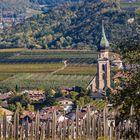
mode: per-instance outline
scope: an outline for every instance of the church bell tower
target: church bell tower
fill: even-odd
[[[102,24],[102,36],[99,49],[99,54],[98,58],[97,71],[96,88],[99,90],[104,90],[106,88],[110,88],[110,68],[109,53],[109,42],[106,37],[104,27]]]
[[[100,91],[104,91],[109,88],[111,88],[110,83],[110,68],[109,53],[109,42],[106,37],[105,32],[104,26],[102,24],[102,35],[99,48],[99,52],[97,66],[97,73],[96,75],[92,80],[88,86],[87,89],[90,89],[93,93],[96,92]]]

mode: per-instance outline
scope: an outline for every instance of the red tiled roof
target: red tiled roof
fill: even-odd
[[[10,98],[11,94],[12,93],[3,93],[5,94],[0,94],[0,100],[4,100]]]
[[[72,101],[72,99],[64,97],[61,97],[56,99],[58,101],[66,101],[64,100]]]
[[[34,119],[36,114],[34,112],[28,111],[24,111],[20,117],[22,119],[26,117],[27,116],[31,118],[33,120]]]

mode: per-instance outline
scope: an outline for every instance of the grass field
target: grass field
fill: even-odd
[[[18,84],[20,88],[21,89],[31,89],[42,88],[40,89],[53,88],[71,87],[75,86],[86,87],[92,79],[94,76],[96,72],[96,67],[97,53],[95,53],[91,51],[87,51],[81,50],[82,51],[72,50],[62,50],[64,51],[57,50],[53,50],[49,51],[45,50],[35,50],[15,49],[4,49],[0,50],[0,89],[1,91],[9,89],[9,90],[14,89]],[[64,60],[67,60],[67,64],[65,67]]]

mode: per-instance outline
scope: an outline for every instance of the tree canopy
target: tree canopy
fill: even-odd
[[[137,34],[134,38],[128,39],[124,41],[120,44],[119,49],[121,53],[122,57],[125,62],[126,66],[129,66],[129,70],[128,68],[126,69],[127,73],[127,78],[124,84],[123,89],[124,90],[120,90],[117,95],[114,95],[113,100],[114,106],[118,108],[121,114],[121,118],[129,118],[130,114],[130,107],[133,106],[134,108],[135,117],[136,117],[140,118],[140,80],[140,31],[139,33],[140,27],[140,13],[137,13],[137,19],[136,17],[137,27]],[[120,103],[121,101],[121,105]]]
[[[129,12],[119,11],[113,3],[106,2],[101,0],[87,0],[78,4],[67,4],[53,8],[48,12],[43,14],[37,15],[26,20],[21,24],[19,24],[1,34],[0,35],[0,48],[19,47],[35,48],[52,49],[59,49],[80,48],[78,49],[90,48],[95,49],[98,45],[100,41],[101,37],[101,24],[104,19],[104,23],[107,37],[110,42],[111,46],[116,45],[122,39],[129,37],[131,37],[136,34],[136,29],[135,23],[128,24],[128,19],[135,17],[135,13]]]

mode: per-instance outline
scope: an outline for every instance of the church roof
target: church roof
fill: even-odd
[[[106,96],[102,93],[98,91],[95,92],[91,94],[93,95],[91,97],[95,99],[104,99],[105,97]]]
[[[109,49],[109,42],[106,37],[104,26],[102,23],[102,36],[100,44],[100,50],[104,50]]]

